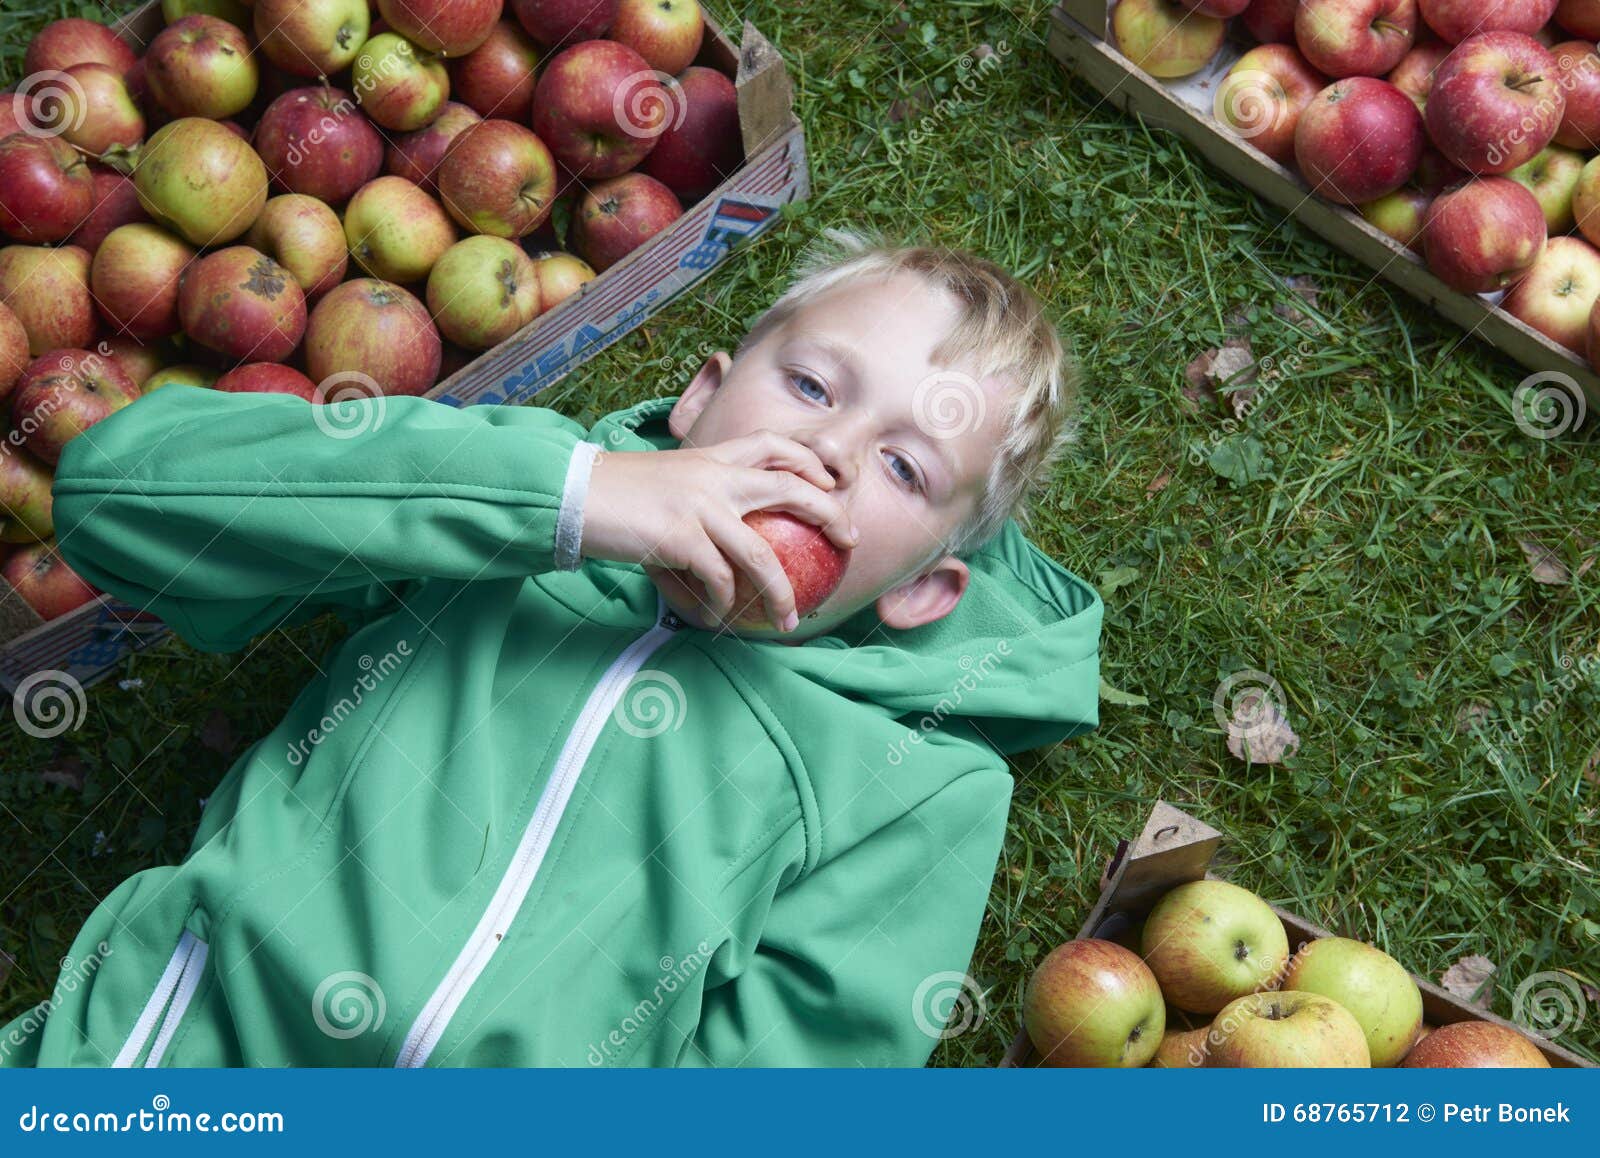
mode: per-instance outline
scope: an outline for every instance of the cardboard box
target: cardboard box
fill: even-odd
[[[716,68],[735,80],[745,161],[739,170],[667,229],[499,346],[486,352],[430,390],[426,396],[453,406],[524,401],[639,326],[644,320],[707,276],[742,244],[778,222],[782,205],[808,197],[810,186],[803,130],[793,111],[793,91],[782,57],[749,21],[744,22],[738,43],[707,13],[705,41],[696,63]],[[149,614],[107,596],[46,624],[8,590],[0,601],[0,687],[10,696],[35,673],[59,673],[86,687],[103,677],[123,659],[166,636],[167,628]],[[117,33],[141,51],[163,26],[159,3],[150,2],[115,25]]]
[[[1285,211],[1292,218],[1469,332],[1486,340],[1536,374],[1562,375],[1584,391],[1589,409],[1600,408],[1600,378],[1587,362],[1491,304],[1493,299],[1458,293],[1430,273],[1419,257],[1367,223],[1359,214],[1314,195],[1298,174],[1272,160],[1216,120],[1210,112],[1217,83],[1251,42],[1230,40],[1210,66],[1193,76],[1167,82],[1150,77],[1118,52],[1108,24],[1114,0],[1062,0],[1051,13],[1047,47],[1067,71],[1077,75],[1119,109],[1140,115],[1147,124],[1174,131],[1229,177]],[[1505,383],[1508,393],[1517,383]]]
[[[1157,801],[1137,840],[1120,842],[1101,879],[1101,895],[1075,938],[1113,939],[1128,932],[1166,891],[1180,884],[1219,876],[1208,871],[1223,835],[1164,801]],[[1592,1067],[1592,1063],[1477,1006],[1465,1002],[1422,977],[1413,975],[1423,997],[1424,1020],[1435,1027],[1466,1020],[1481,1020],[1504,1026],[1524,1035],[1540,1049],[1553,1067]],[[1287,932],[1291,951],[1309,941],[1336,935],[1273,905]],[[1019,1030],[1000,1064],[1001,1068],[1034,1067],[1039,1063],[1025,1030]]]

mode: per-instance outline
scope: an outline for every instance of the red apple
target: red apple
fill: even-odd
[[[577,42],[604,36],[616,16],[619,0],[511,0],[510,6],[519,23],[539,43],[551,48],[566,47]]]
[[[369,39],[358,56],[352,71],[352,88],[363,110],[379,126],[396,132],[410,132],[422,128],[436,118],[450,94],[448,71],[437,58],[424,56],[411,42],[393,33],[381,33]]]
[[[837,548],[822,529],[785,512],[756,511],[745,515],[743,521],[770,544],[793,587],[796,613],[803,619],[820,608],[841,583],[851,555],[850,551]],[[734,594],[727,622],[736,627],[770,626],[764,598],[743,570],[736,569]]]
[[[311,196],[337,207],[378,174],[383,165],[384,143],[380,134],[356,106],[349,94],[337,88],[319,87],[294,88],[275,99],[263,113],[253,141],[276,189]]]
[[[1565,98],[1564,115],[1554,137],[1555,144],[1593,152],[1600,149],[1600,58],[1593,43],[1581,41],[1567,41],[1557,45],[1550,51],[1556,63],[1556,81]]]
[[[184,332],[196,343],[237,361],[284,361],[294,352],[305,332],[307,321],[305,297],[290,271],[250,246],[240,245],[213,252],[192,265],[181,282],[179,305]]]
[[[514,242],[491,236],[474,236],[458,242],[439,259],[430,273],[427,286],[427,307],[445,338],[469,350],[488,350],[511,336],[540,315],[539,281],[533,260]]]
[[[264,207],[269,177],[261,160],[249,144],[221,123],[199,118],[183,118],[160,128],[140,150],[133,177],[143,206],[153,219],[197,246],[216,246],[232,240],[247,232]]]
[[[587,263],[566,252],[550,251],[531,254],[539,286],[539,294],[542,312],[547,312],[577,292],[586,283],[598,276]]]
[[[0,574],[16,591],[19,596],[45,621],[50,621],[94,600],[99,593],[72,570],[57,552],[55,542],[51,541],[23,546],[6,559]]]
[[[1524,1035],[1494,1023],[1470,1020],[1441,1026],[1419,1041],[1401,1063],[1403,1068],[1550,1068],[1550,1064],[1541,1051]]]
[[[1252,0],[1242,15],[1242,21],[1249,34],[1262,44],[1278,43],[1295,44],[1294,22],[1299,0]]]
[[[607,37],[634,49],[655,71],[675,76],[692,64],[700,51],[704,30],[703,17],[698,0],[621,0]],[[1236,0],[1189,0],[1191,8],[1202,11],[1205,5],[1232,4]]]
[[[1600,0],[1560,0],[1553,17],[1559,25],[1574,37],[1579,37],[1592,43],[1600,40]]]
[[[94,181],[88,162],[68,143],[55,137],[14,134],[0,141],[0,231],[19,241],[42,243],[62,241],[83,223],[93,209]]]
[[[1136,953],[1112,941],[1086,938],[1063,943],[1045,956],[1031,976],[1024,993],[1023,1025],[1043,1067],[1140,1067],[1151,1061],[1162,1040],[1167,1017],[1161,991],[1154,975]]]
[[[62,114],[60,136],[81,151],[98,156],[115,146],[132,146],[144,138],[145,122],[120,73],[110,66],[91,62],[73,66],[64,74]]]
[[[179,286],[182,275],[196,256],[196,249],[155,224],[131,224],[117,229],[105,239],[92,261],[91,286],[97,307],[114,332],[147,342],[172,336],[180,332]]]
[[[598,272],[602,273],[682,216],[682,206],[665,185],[641,173],[629,173],[591,186],[573,209],[569,238],[572,248]]]
[[[1317,95],[1302,113],[1296,130],[1295,154],[1304,177],[1316,192],[1334,201],[1355,205],[1381,198],[1404,184],[1417,170],[1424,144],[1423,118],[1412,101],[1389,82],[1370,77],[1353,77],[1335,82]]]
[[[1420,111],[1425,111],[1427,99],[1432,89],[1435,75],[1439,66],[1449,55],[1451,48],[1435,40],[1418,45],[1409,51],[1389,74],[1387,79],[1414,101]]]
[[[1417,24],[1416,0],[1302,0],[1295,17],[1296,40],[1300,49],[1312,66],[1332,77],[1381,76],[1393,70],[1415,43]]]
[[[1423,19],[1445,41],[1456,44],[1481,33],[1505,30],[1532,37],[1549,22],[1557,7],[1557,0],[1418,0]]]
[[[1226,38],[1226,22],[1195,13],[1172,0],[1120,0],[1112,13],[1112,29],[1118,48],[1133,63],[1156,78],[1177,78],[1190,75],[1205,67],[1217,54]]]
[[[4,445],[0,450],[0,542],[11,543],[45,540],[53,534],[53,471],[18,446]]]
[[[1524,278],[1508,292],[1501,304],[1506,311],[1559,344],[1582,356],[1588,350],[1589,320],[1600,294],[1600,252],[1582,238],[1557,236],[1550,239],[1544,252]]]
[[[378,0],[378,9],[388,26],[425,51],[449,57],[465,56],[483,43],[499,21],[503,10],[502,0]]]
[[[7,399],[31,357],[26,329],[15,313],[6,305],[0,303],[0,404]]]
[[[351,256],[366,273],[381,280],[405,284],[425,280],[434,264],[457,240],[457,231],[442,206],[418,186],[397,176],[380,176],[361,189],[350,201],[344,217],[344,230]]]
[[[241,29],[217,17],[197,14],[186,16],[162,30],[151,43],[145,55],[145,82],[156,101],[174,117],[203,117],[221,121],[245,110],[254,100],[261,77],[249,40]]]
[[[1260,45],[1241,56],[1218,87],[1214,99],[1214,116],[1238,135],[1281,164],[1293,161],[1295,130],[1303,110],[1326,83],[1293,46],[1282,44]]]
[[[447,101],[438,117],[424,128],[401,136],[389,144],[386,154],[385,168],[388,173],[412,181],[434,196],[438,195],[436,173],[451,144],[462,132],[482,119],[475,111],[463,104]]]
[[[1362,216],[1372,225],[1401,244],[1420,254],[1423,249],[1422,236],[1428,208],[1435,195],[1409,183],[1390,194],[1359,206]]]
[[[307,78],[330,77],[351,66],[369,37],[370,15],[366,0],[320,0],[312,4],[303,0],[257,0],[254,8],[253,27],[261,52],[275,66],[293,75]]]
[[[395,395],[421,395],[436,383],[442,354],[440,334],[423,303],[399,286],[372,279],[359,279],[345,283],[325,296],[312,311],[306,335],[306,365],[309,376],[330,391],[341,383],[327,384],[334,374],[368,380],[381,393]]]
[[[130,337],[111,337],[98,343],[96,352],[113,360],[143,392],[143,383],[152,375],[162,368],[166,356],[160,346],[146,345]]]
[[[1521,185],[1503,176],[1478,179],[1441,195],[1431,204],[1424,231],[1425,253],[1429,267],[1443,282],[1462,292],[1485,293],[1510,287],[1528,273],[1545,247],[1547,232],[1543,212],[1535,196]]]
[[[1580,183],[1585,163],[1582,154],[1553,144],[1520,167],[1510,171],[1506,176],[1529,189],[1540,203],[1550,235],[1569,232],[1575,224],[1575,194]]]
[[[90,347],[100,328],[90,289],[90,254],[71,245],[54,248],[15,246],[0,249],[0,301],[11,309],[28,334],[30,350],[36,357],[54,349]]]
[[[343,226],[335,212],[321,200],[302,194],[286,194],[270,199],[247,236],[247,243],[288,269],[311,303],[343,281],[348,265],[348,250]]]
[[[92,256],[109,233],[123,225],[150,220],[139,201],[135,185],[129,177],[108,168],[93,167],[93,186],[94,208],[70,238],[71,243],[85,250]]]
[[[515,239],[529,234],[548,218],[555,200],[556,178],[552,153],[535,133],[511,121],[490,119],[468,127],[455,140],[439,168],[437,176],[441,199],[452,218],[473,232]]]
[[[1424,146],[1421,160],[1409,183],[1434,196],[1452,186],[1460,184],[1470,179],[1472,175],[1454,165],[1430,143]]]
[[[113,359],[81,348],[49,351],[30,364],[18,384],[12,404],[12,429],[31,453],[46,463],[55,465],[65,444],[82,432],[142,396],[139,388]]]
[[[454,98],[485,117],[494,117],[526,123],[531,117],[536,71],[540,58],[539,49],[518,24],[501,20],[480,47],[450,64],[451,88]]]
[[[669,187],[686,204],[694,204],[738,169],[743,157],[736,88],[726,76],[712,68],[692,66],[668,85],[673,112],[668,124],[639,168]]]
[[[1532,38],[1517,32],[1497,31],[1473,36],[1459,44],[1437,71],[1426,112],[1428,130],[1435,144],[1454,164],[1477,174],[1501,174],[1522,164],[1544,149],[1552,140],[1564,115],[1565,95],[1556,80],[1556,63],[1550,52]]]
[[[106,64],[123,74],[136,62],[136,53],[106,26],[86,19],[70,18],[55,21],[45,26],[29,44],[23,63],[23,72],[30,75],[48,72],[64,72],[76,64],[94,62]]]
[[[260,393],[282,393],[295,395],[309,402],[316,401],[316,384],[299,371],[279,363],[251,363],[236,368],[217,379],[213,388],[223,392]]]
[[[608,40],[588,40],[567,49],[546,63],[534,97],[533,128],[557,159],[577,177],[599,179],[616,176],[634,167],[646,156],[667,124],[669,96],[644,59],[631,49]]]

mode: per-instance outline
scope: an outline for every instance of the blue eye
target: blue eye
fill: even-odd
[[[906,458],[894,452],[886,452],[890,465],[890,469],[900,481],[915,490],[922,490],[921,484],[915,468]]]
[[[816,379],[806,374],[792,371],[789,375],[790,381],[803,396],[818,401],[826,401],[827,396],[824,388]]]

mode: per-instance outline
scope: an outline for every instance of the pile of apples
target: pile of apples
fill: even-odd
[[[695,65],[705,33],[697,0],[164,0],[165,26],[140,56],[102,24],[69,18],[45,26],[27,49],[24,81],[0,99],[0,406],[10,428],[0,447],[0,572],[46,620],[96,595],[53,552],[52,471],[67,441],[153,390],[174,383],[242,392],[286,392],[316,403],[364,394],[416,395],[539,317],[672,223],[743,163],[735,87],[720,71]],[[553,211],[565,204],[566,236],[558,238]]]
[[[1129,933],[1133,948],[1113,940],[1083,939],[1062,944],[1045,957],[1029,980],[1024,1001],[1024,1026],[1041,1065],[1066,1067],[1265,1068],[1294,1067],[1549,1068],[1548,1060],[1528,1038],[1501,1025],[1472,1019],[1436,1027],[1424,1023],[1421,991],[1403,966],[1374,946],[1335,936],[1304,943],[1291,957],[1287,930],[1269,905],[1250,891],[1218,879],[1181,884],[1160,897],[1143,922]]]
[[[1444,283],[1464,293],[1505,294],[1498,305],[1521,321],[1600,368],[1600,184],[1600,0],[1119,0],[1112,27],[1123,54],[1156,77],[1181,77],[1204,69],[1222,49],[1231,17],[1258,43],[1238,59],[1214,93],[1215,118],[1281,164],[1294,165],[1316,194],[1357,209],[1371,224],[1418,254]]]

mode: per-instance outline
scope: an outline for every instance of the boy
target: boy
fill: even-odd
[[[1030,293],[992,264],[949,250],[886,247],[834,232],[835,255],[814,260],[730,356],[713,354],[679,398],[641,403],[585,430],[545,407],[452,408],[412,397],[366,400],[338,415],[289,399],[167,387],[69,443],[54,484],[61,550],[86,579],[160,617],[202,650],[239,651],[257,634],[336,608],[353,627],[275,730],[245,753],[210,796],[186,861],[137,873],[101,902],[73,945],[74,986],[0,1031],[8,1065],[922,1065],[944,1020],[917,1004],[967,967],[1003,837],[1011,784],[1002,755],[1061,740],[1097,724],[1099,600],[1093,590],[1030,546],[1009,516],[1058,448],[1067,395],[1059,340]],[[853,551],[841,586],[811,617],[797,623],[789,580],[741,516],[758,508],[792,511]],[[735,569],[764,587],[772,627],[726,630]]]

